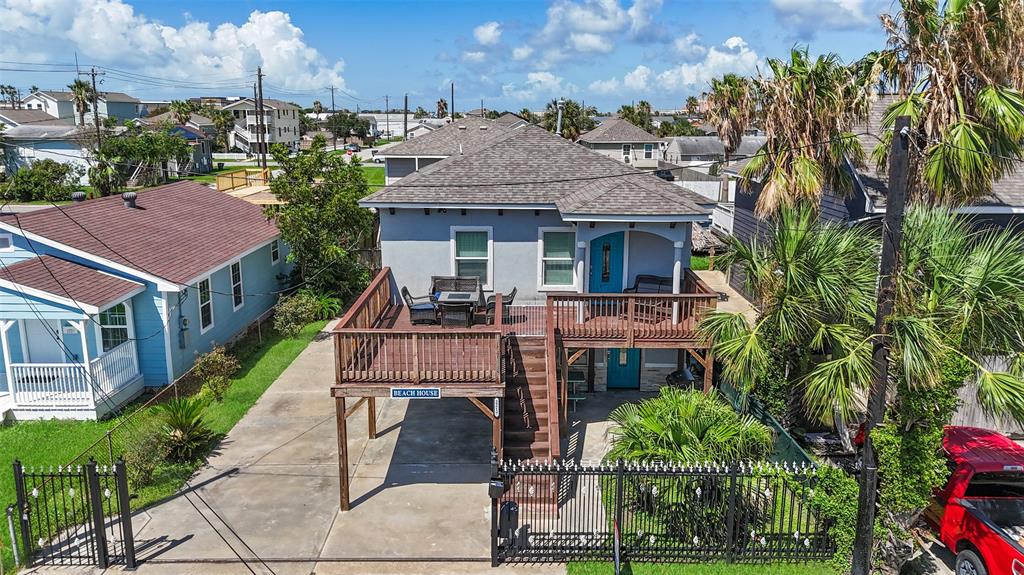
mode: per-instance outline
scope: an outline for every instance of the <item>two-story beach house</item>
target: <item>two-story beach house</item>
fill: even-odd
[[[664,159],[663,141],[654,135],[621,118],[616,117],[603,120],[598,126],[579,136],[579,143],[601,154],[631,165],[637,168],[651,170],[659,168],[659,161]]]
[[[235,120],[234,128],[228,135],[228,144],[230,148],[237,148],[247,153],[254,154],[266,151],[275,143],[282,143],[294,152],[300,148],[300,121],[301,109],[294,104],[276,99],[264,98],[262,125],[264,135],[260,139],[257,124],[258,115],[256,103],[252,98],[245,98],[226,105],[222,109],[231,112]]]
[[[492,421],[492,440],[500,458],[547,459],[560,457],[569,402],[610,389],[657,389],[669,373],[688,363],[687,354],[703,367],[704,386],[710,384],[713,361],[695,327],[701,317],[716,306],[717,295],[689,270],[692,225],[709,222],[712,203],[696,193],[528,124],[504,130],[479,118],[466,118],[401,146],[419,145],[446,133],[460,140],[462,147],[371,194],[360,203],[379,213],[383,269],[342,320],[335,331],[338,416],[343,471],[347,470],[345,398],[368,398],[372,410],[374,397],[468,397]],[[347,506],[344,483],[341,507]],[[583,377],[570,382],[571,372]]]
[[[37,91],[24,98],[21,105],[24,109],[41,111],[54,118],[66,118],[78,123],[79,115],[74,105],[74,97],[71,91]],[[110,118],[119,122],[140,117],[141,100],[124,93],[99,91],[96,96],[96,105],[101,121]],[[91,125],[95,122],[91,103],[86,111],[83,118],[85,125]]]
[[[286,252],[275,225],[265,218],[260,207],[187,180],[134,193],[73,203],[69,205],[0,217],[0,416],[21,420],[60,417],[87,419],[100,417],[135,397],[146,387],[165,386],[186,372],[201,353],[230,340],[270,310],[278,299]]]

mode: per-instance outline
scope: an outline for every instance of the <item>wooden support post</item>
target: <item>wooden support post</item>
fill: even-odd
[[[347,432],[345,401],[344,396],[335,398],[336,404],[336,420],[338,440],[339,472],[339,490],[340,500],[339,509],[344,512],[350,510],[349,467],[348,463]]]
[[[368,439],[377,439],[376,418],[376,398],[371,396],[372,397],[367,398],[368,409],[367,407],[368,415]]]
[[[477,407],[492,423],[492,444],[498,455],[499,462],[501,460],[503,447],[502,442],[502,418],[500,415],[500,409],[493,411],[483,404],[478,398],[469,396],[467,399]],[[493,401],[500,402],[499,398],[495,397]],[[497,402],[495,407],[498,407]]]

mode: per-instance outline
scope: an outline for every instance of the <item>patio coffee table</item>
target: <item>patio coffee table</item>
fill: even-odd
[[[463,303],[475,305],[479,305],[480,296],[480,292],[443,291],[438,294],[437,301],[440,303]]]

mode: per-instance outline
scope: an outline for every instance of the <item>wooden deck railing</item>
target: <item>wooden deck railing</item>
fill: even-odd
[[[617,347],[677,347],[681,344],[699,343],[696,328],[701,318],[716,307],[717,295],[701,293],[671,294],[591,294],[549,294],[548,321],[559,334],[566,346]]]
[[[336,384],[401,385],[470,384],[503,385],[501,368],[502,306],[500,293],[496,303],[495,325],[472,328],[462,328],[417,326],[413,329],[395,329],[389,327],[400,304],[393,293],[390,268],[384,267],[354,303],[335,328]]]

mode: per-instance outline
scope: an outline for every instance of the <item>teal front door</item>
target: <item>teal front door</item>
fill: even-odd
[[[590,244],[590,256],[589,293],[621,293],[623,284],[624,262],[624,232],[616,232],[593,239]],[[640,349],[608,349],[606,358],[607,374],[607,387],[621,389],[638,389],[640,380]]]

